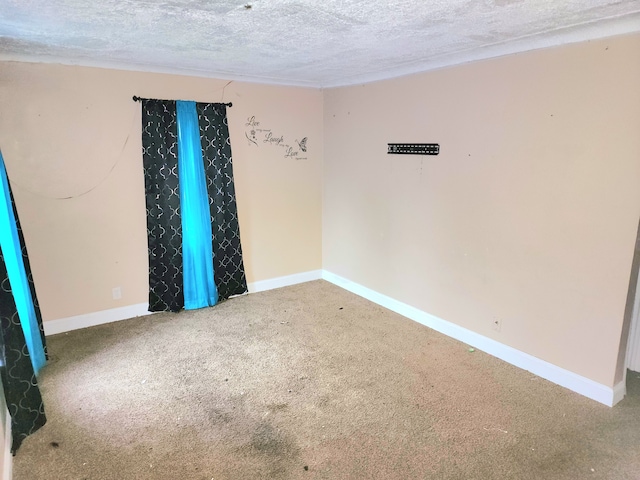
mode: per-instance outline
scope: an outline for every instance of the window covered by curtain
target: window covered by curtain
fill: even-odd
[[[46,344],[40,311],[26,248],[5,167],[3,158],[0,151],[0,340],[2,367],[2,381],[6,403],[11,417],[12,443],[11,449],[14,454],[24,439],[46,423],[43,404],[35,373],[46,363]]]
[[[149,311],[177,311],[183,308],[199,308],[247,291],[240,240],[226,109],[225,104],[142,99],[142,135],[146,198],[149,265]]]

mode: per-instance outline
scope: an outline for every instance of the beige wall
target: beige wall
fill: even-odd
[[[147,268],[139,106],[130,96],[234,102],[229,114],[241,231],[249,282],[322,268],[603,384],[613,385],[640,206],[640,36],[634,35],[521,54],[368,85],[321,91],[165,75],[35,64],[0,63],[0,141],[25,231],[45,321],[147,301]],[[283,148],[263,143],[257,146],[246,140],[250,116],[289,144],[308,136],[307,161],[285,158]],[[441,154],[435,157],[387,156],[386,142],[440,142]],[[121,285],[124,298],[114,302],[110,290]],[[500,332],[491,328],[496,318],[503,323]]]
[[[372,84],[327,90],[324,94],[324,154],[323,263],[324,269],[605,385],[613,386],[640,206],[640,34],[532,52]],[[387,142],[439,142],[441,155],[429,157],[386,155]],[[496,318],[503,323],[500,332],[491,329]]]
[[[140,104],[132,101],[132,95],[155,98],[234,102],[228,111],[242,242],[248,281],[252,282],[321,268],[321,222],[322,94],[320,90],[264,86],[220,80],[76,67],[6,62],[0,64],[0,142],[22,222],[45,321],[145,302],[148,289],[144,194],[141,151]],[[285,158],[283,148],[261,143],[257,147],[245,138],[247,119],[252,116],[289,144],[308,136],[307,161]],[[122,300],[112,300],[112,287],[122,287]],[[58,199],[87,193],[72,199]]]

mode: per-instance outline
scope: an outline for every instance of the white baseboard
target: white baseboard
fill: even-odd
[[[608,406],[612,406],[623,398],[625,393],[624,383],[616,385],[614,389],[540,359],[494,340],[425,312],[325,270],[323,274],[323,279],[399,314],[455,339],[550,381]]]
[[[106,310],[65,318],[43,322],[44,329],[47,336],[74,330],[98,325],[132,318],[152,314],[148,310],[148,302]]]
[[[467,344],[550,381],[608,406],[613,406],[626,395],[625,383],[621,382],[612,388],[601,384],[506,345],[406,304],[325,270],[316,270],[255,282],[248,284],[249,294],[320,279],[324,279],[336,285],[388,309],[455,339]],[[45,335],[51,335],[73,330],[150,314],[148,304],[144,303],[44,322]]]
[[[626,380],[624,380],[613,387],[613,395],[612,406],[616,404],[624,398],[626,394]]]
[[[52,335],[74,330],[127,319],[150,314],[147,303],[143,303],[101,311],[54,320],[44,322],[45,335]],[[248,284],[248,291],[252,293],[283,287],[314,280],[318,280],[322,278],[322,270],[315,270],[256,282]]]
[[[249,293],[254,293],[283,287],[315,280],[323,279],[323,270],[315,270],[270,279],[249,283],[248,286]]]

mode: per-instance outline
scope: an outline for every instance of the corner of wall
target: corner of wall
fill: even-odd
[[[0,424],[2,428],[0,431],[4,440],[4,444],[0,449],[0,463],[1,475],[0,480],[11,480],[12,476],[12,471],[13,457],[11,454],[11,425],[9,419],[10,419],[6,405],[4,395],[2,392],[2,385],[0,379]]]
[[[614,406],[622,400],[626,395],[626,379],[623,379],[622,381],[616,384],[613,388],[612,402],[610,406]]]

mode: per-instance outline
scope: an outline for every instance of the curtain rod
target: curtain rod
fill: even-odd
[[[140,97],[134,95],[132,98],[133,98],[133,101],[138,101],[147,100],[147,99]],[[228,103],[221,103],[224,105],[228,107],[232,107],[233,104],[230,102]]]

